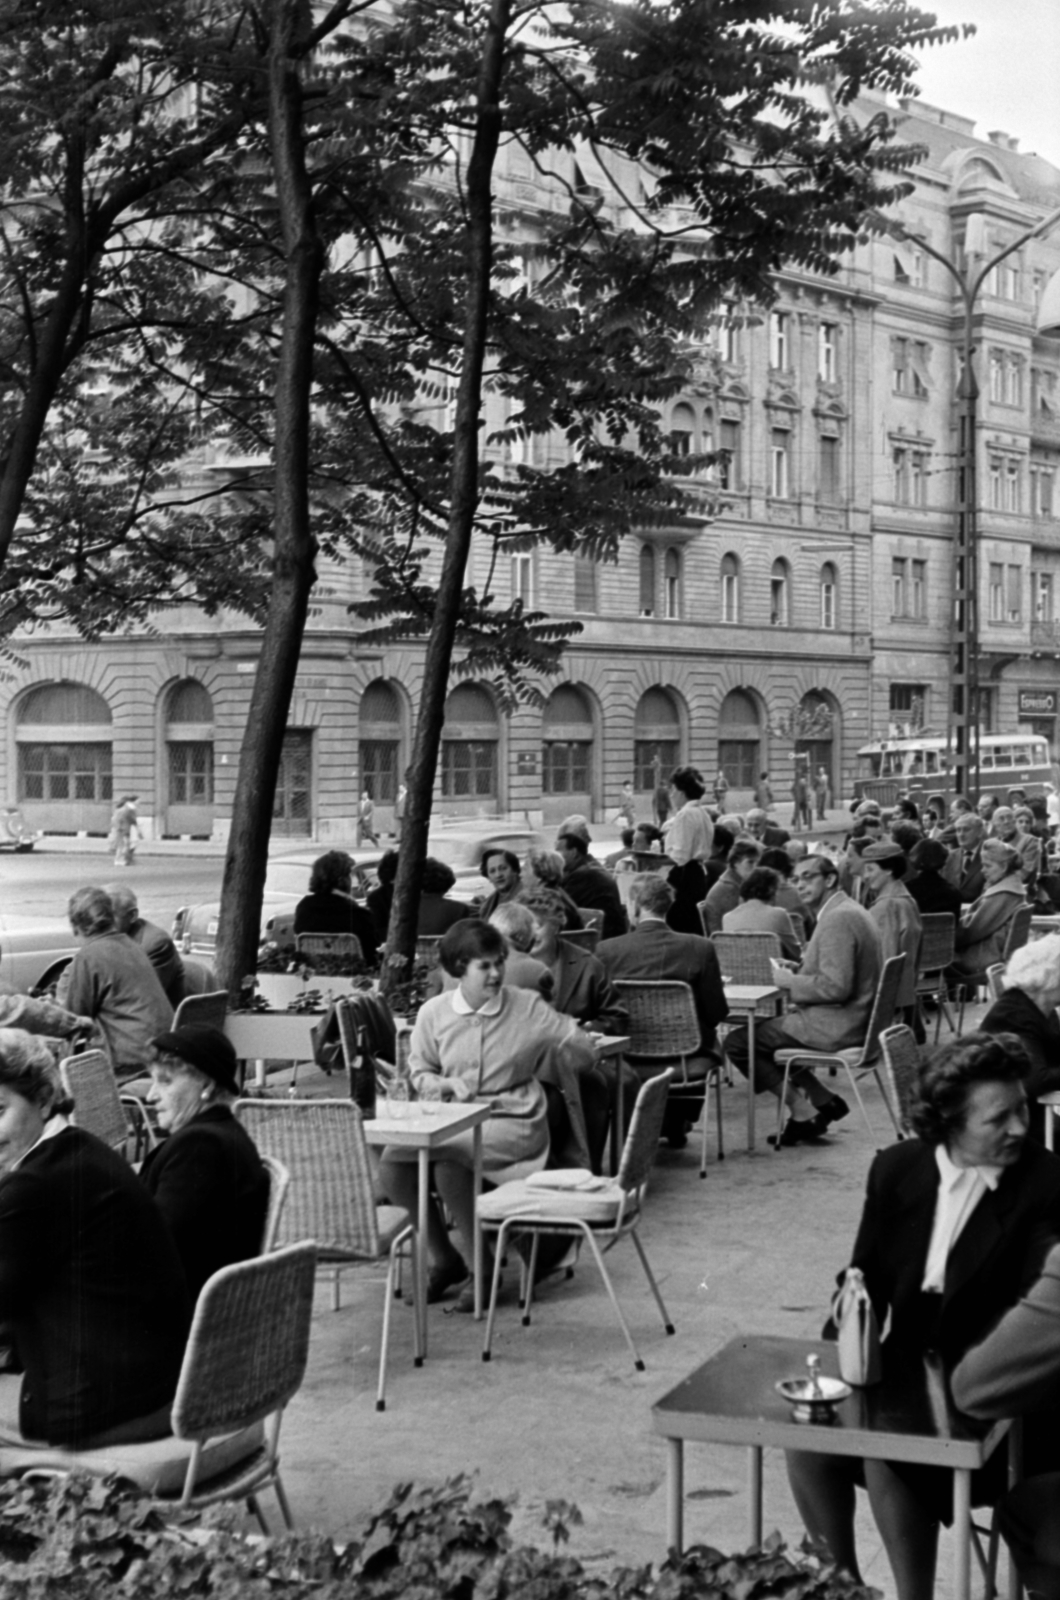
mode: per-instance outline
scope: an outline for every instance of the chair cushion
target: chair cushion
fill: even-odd
[[[479,1197],[477,1204],[477,1215],[485,1222],[501,1223],[508,1218],[519,1216],[548,1222],[567,1218],[598,1226],[614,1225],[625,1192],[614,1182],[608,1182],[604,1188],[594,1191],[550,1190],[531,1185],[524,1181],[513,1181]]]
[[[149,1494],[165,1498],[181,1495],[194,1442],[170,1437],[158,1440],[80,1452],[75,1449],[23,1448],[16,1446],[0,1445],[0,1477],[12,1477],[38,1467],[67,1472],[80,1471],[99,1477],[113,1475],[136,1484]],[[202,1452],[198,1477],[200,1486],[254,1455],[264,1445],[264,1423],[259,1421],[241,1430],[209,1441]]]

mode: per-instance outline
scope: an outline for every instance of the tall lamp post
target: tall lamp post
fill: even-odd
[[[964,271],[921,236],[890,219],[880,218],[884,232],[914,244],[944,267],[958,288],[964,311],[962,346],[963,365],[958,390],[959,450],[961,463],[958,503],[959,516],[955,543],[951,697],[949,717],[956,793],[974,799],[978,787],[980,726],[979,703],[979,620],[977,450],[979,388],[974,367],[974,311],[982,285],[995,267],[1032,240],[1046,234],[1060,221],[1060,207],[984,262],[984,217],[977,213],[968,217],[964,251],[967,264]]]

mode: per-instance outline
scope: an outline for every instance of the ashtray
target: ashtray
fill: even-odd
[[[792,1420],[798,1423],[825,1425],[835,1421],[838,1405],[852,1393],[851,1387],[840,1379],[819,1375],[815,1377],[799,1377],[778,1381],[774,1387],[792,1407]]]

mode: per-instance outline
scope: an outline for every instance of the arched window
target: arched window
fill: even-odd
[[[364,688],[359,709],[359,762],[362,788],[367,790],[374,803],[393,804],[397,797],[401,739],[401,703],[395,690],[383,680],[375,680]]]
[[[214,800],[214,711],[210,694],[197,679],[184,679],[171,688],[166,699],[164,733],[167,757],[167,807],[212,807]],[[207,821],[188,819],[171,819],[167,814],[165,831],[179,833],[211,831]]]
[[[18,756],[17,790],[19,802],[53,804],[64,809],[48,818],[58,828],[75,828],[85,820],[78,811],[87,804],[109,805],[113,798],[111,712],[105,700],[93,689],[70,682],[62,682],[34,688],[21,702],[15,719]]]
[[[770,599],[770,621],[772,626],[785,627],[790,624],[790,594],[791,590],[790,571],[788,564],[784,559],[777,559],[773,564],[771,572]]]
[[[650,792],[655,786],[657,772],[664,784],[680,761],[681,739],[680,721],[676,704],[668,691],[660,688],[651,688],[643,695],[636,708],[634,720],[634,734],[635,790]]]
[[[761,735],[759,709],[752,695],[742,689],[735,689],[726,695],[719,712],[718,727],[718,764],[733,789],[754,789],[761,767]]]
[[[820,625],[822,629],[835,630],[838,625],[837,617],[838,609],[838,583],[836,567],[831,563],[827,563],[821,568],[820,579]]]
[[[740,565],[737,557],[730,552],[723,557],[721,565],[721,620],[726,623],[735,623],[739,621],[740,605]]]
[[[593,724],[591,710],[583,694],[573,686],[565,685],[557,688],[550,697],[543,714],[542,735],[542,790],[545,795],[589,795],[591,790],[591,772],[593,741]]]
[[[639,591],[640,595],[639,612],[642,617],[652,617],[655,613],[655,552],[652,546],[645,544],[640,548],[639,569]]]
[[[443,797],[454,799],[497,799],[498,743],[499,731],[496,710],[488,691],[476,685],[464,684],[452,690],[447,699],[442,737],[442,760],[441,787]]]
[[[676,548],[666,550],[664,570],[665,616],[669,620],[679,619],[681,615],[681,554]]]

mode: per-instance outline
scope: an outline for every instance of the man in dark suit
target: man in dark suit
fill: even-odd
[[[573,821],[562,827],[557,838],[557,849],[563,858],[565,868],[562,887],[578,907],[584,909],[598,909],[603,911],[603,938],[610,939],[626,932],[627,924],[626,916],[614,877],[603,867],[590,860],[588,850],[590,839],[587,826]]]
[[[703,1057],[716,1057],[716,1026],[726,1018],[728,1010],[717,957],[708,938],[675,932],[665,922],[675,895],[669,884],[658,875],[644,874],[635,878],[629,894],[635,923],[632,933],[599,943],[596,953],[611,980],[677,980],[690,985],[700,1028],[700,1052]],[[671,1144],[678,1148],[686,1142],[687,1101],[668,1109],[664,1132]]]
[[[792,836],[787,830],[770,824],[767,812],[758,808],[753,808],[746,813],[746,826],[749,833],[766,848],[778,848],[787,844]]]
[[[985,824],[980,817],[972,813],[964,813],[957,818],[955,825],[956,847],[952,850],[943,876],[958,889],[963,904],[971,904],[981,896],[985,886],[981,857],[981,847],[986,834]]]

